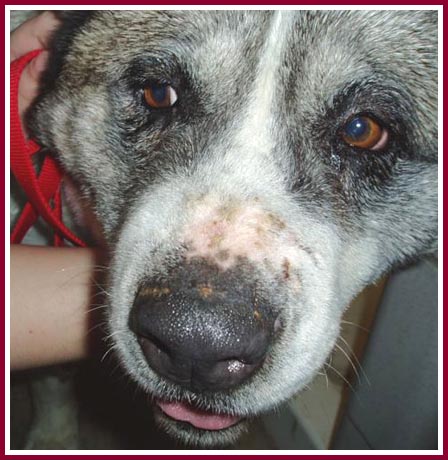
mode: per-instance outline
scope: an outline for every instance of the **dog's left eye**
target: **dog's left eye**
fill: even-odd
[[[357,115],[352,118],[344,125],[342,133],[342,139],[348,144],[353,147],[371,150],[379,150],[386,146],[388,139],[388,131],[384,128],[374,119],[365,115]]]
[[[168,108],[173,106],[177,100],[177,96],[176,92],[170,85],[166,84],[151,84],[144,89],[144,97],[147,104],[152,108]]]

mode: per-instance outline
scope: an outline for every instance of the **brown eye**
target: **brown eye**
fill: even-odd
[[[349,121],[343,128],[342,137],[346,143],[354,147],[372,150],[379,150],[387,145],[388,137],[388,132],[380,124],[370,117],[362,115],[364,116],[356,116]]]
[[[158,109],[159,108],[168,108],[173,106],[177,100],[177,95],[174,89],[170,85],[164,84],[152,84],[144,89],[144,97],[146,102],[150,107]]]

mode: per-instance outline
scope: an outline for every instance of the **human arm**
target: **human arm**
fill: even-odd
[[[94,280],[98,273],[96,269],[99,252],[89,248],[55,248],[21,245],[11,245],[10,258],[10,272],[11,276],[10,291],[10,347],[11,370],[15,370],[77,360],[87,356],[95,336],[88,333],[94,326],[94,314],[88,312],[94,308],[94,304],[100,300],[93,291],[95,285]]]

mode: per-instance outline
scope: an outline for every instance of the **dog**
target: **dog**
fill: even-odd
[[[390,269],[437,251],[437,13],[431,11],[58,11],[61,25],[51,40],[49,67],[44,76],[41,93],[26,118],[34,139],[54,154],[74,184],[82,206],[76,213],[81,222],[83,205],[92,210],[112,259],[107,283],[109,339],[125,373],[152,398],[157,419],[168,433],[188,444],[207,448],[233,442],[244,430],[248,420],[278,406],[306,386],[324,364],[339,334],[341,314],[355,295]]]

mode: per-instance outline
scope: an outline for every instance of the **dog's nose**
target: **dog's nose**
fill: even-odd
[[[130,320],[131,327],[136,333],[147,362],[160,375],[189,389],[213,391],[231,388],[241,383],[253,374],[263,363],[273,336],[275,315],[269,305],[239,269],[222,271],[204,263],[197,262],[182,265],[174,269],[166,280],[157,283],[149,281],[142,285],[136,297]]]

